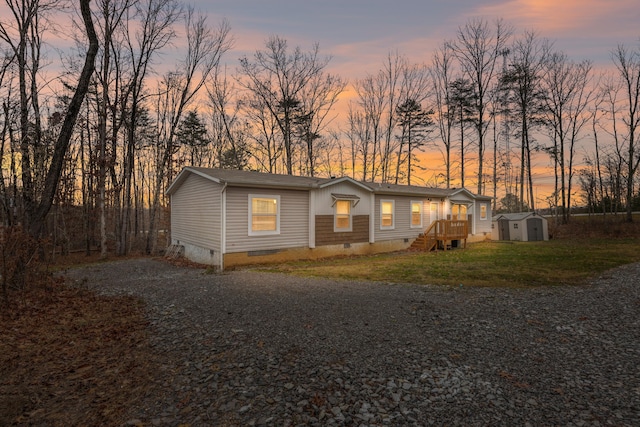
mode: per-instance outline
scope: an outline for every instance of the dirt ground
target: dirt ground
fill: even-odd
[[[121,425],[128,419],[126,411],[148,392],[154,370],[154,357],[150,350],[142,302],[134,298],[97,296],[87,289],[67,287],[61,281],[12,295],[8,305],[0,305],[0,425],[48,425],[53,426],[86,425]]]

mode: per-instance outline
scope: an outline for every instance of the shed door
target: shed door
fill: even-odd
[[[528,241],[540,241],[544,240],[543,233],[542,219],[538,218],[528,218],[527,221],[527,229]]]
[[[498,221],[499,233],[499,240],[510,240],[509,224],[509,220],[507,219],[499,219]]]

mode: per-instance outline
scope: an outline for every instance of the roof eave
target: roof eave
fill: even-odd
[[[170,195],[176,191],[179,186],[183,183],[190,174],[194,174],[213,182],[217,183],[221,183],[221,180],[204,173],[196,169],[187,166],[183,168],[167,189],[165,192],[166,195]]]
[[[342,177],[340,178],[333,178],[321,183],[317,185],[317,188],[321,189],[344,182],[348,182],[353,184],[362,189],[368,192],[375,191],[368,186],[364,184],[349,177]]]

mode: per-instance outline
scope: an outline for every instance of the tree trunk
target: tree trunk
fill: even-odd
[[[89,47],[86,54],[85,61],[76,89],[67,110],[59,135],[55,144],[52,160],[44,184],[43,195],[38,206],[34,208],[28,214],[29,221],[28,230],[31,235],[36,238],[40,238],[44,229],[46,216],[50,210],[56,193],[66,153],[73,133],[74,127],[90,83],[91,77],[95,69],[95,59],[99,48],[98,39],[93,25],[90,7],[90,0],[80,0],[81,13],[89,42]]]

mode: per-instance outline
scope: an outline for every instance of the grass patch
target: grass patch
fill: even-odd
[[[465,249],[425,253],[417,252],[401,252],[372,256],[336,258],[319,261],[294,262],[261,268],[265,271],[287,272],[298,275],[324,277],[354,280],[368,280],[388,282],[460,286],[515,287],[573,285],[585,283],[588,279],[617,266],[640,261],[640,240],[636,238],[610,239],[605,238],[577,239],[573,238],[540,242],[483,242],[471,244]]]

